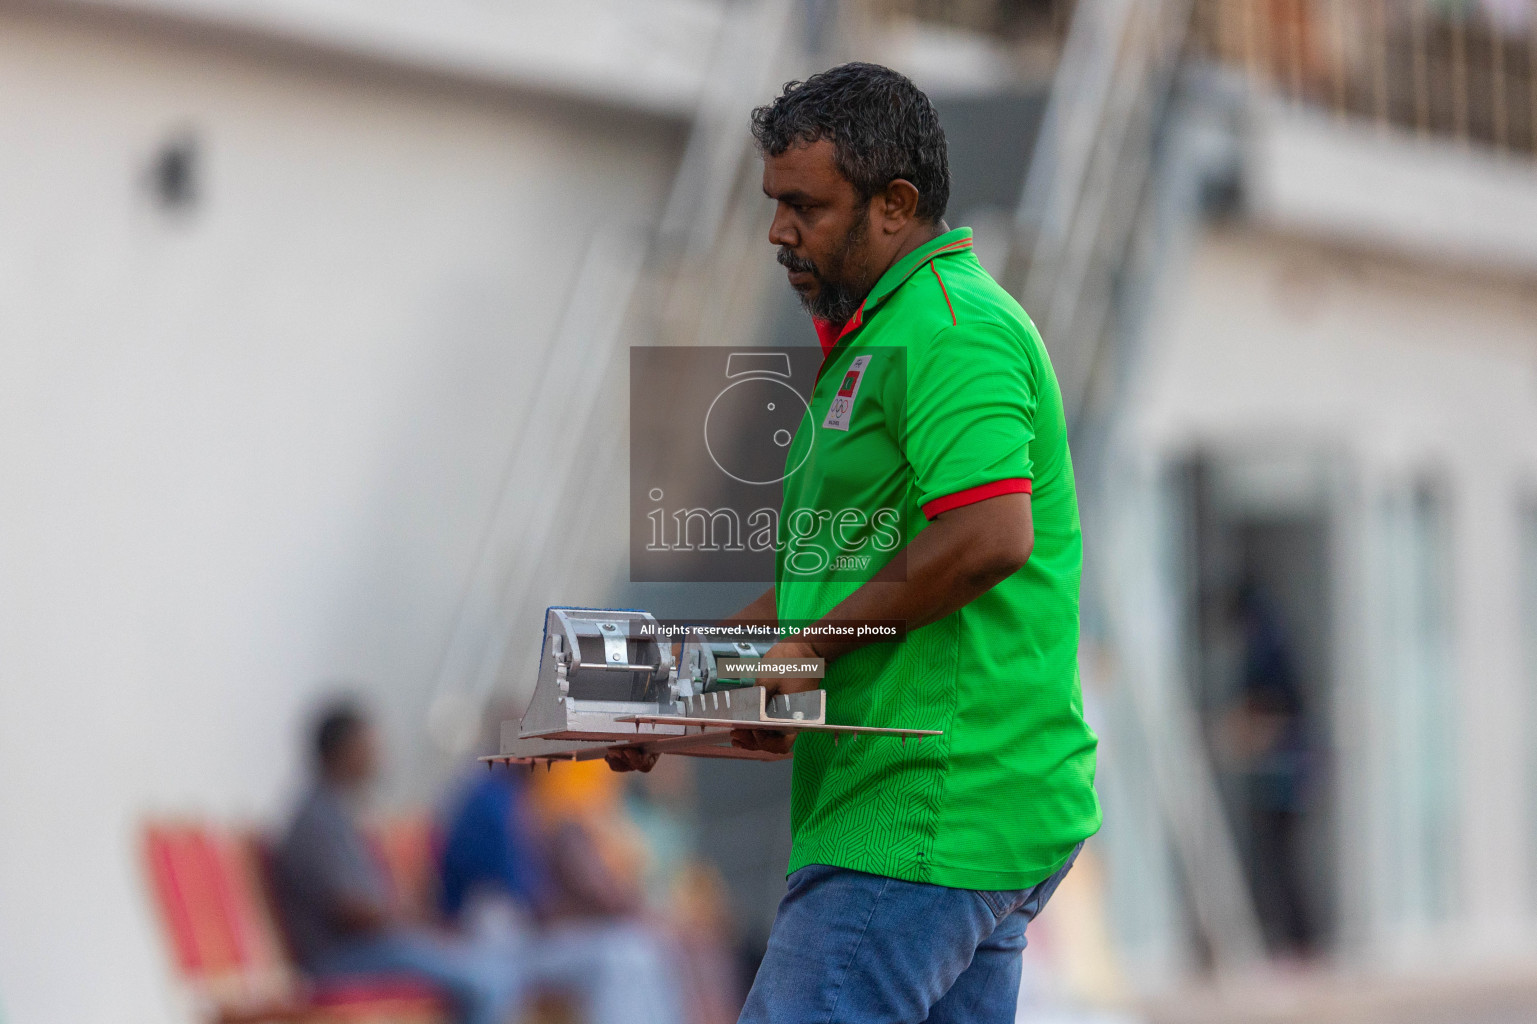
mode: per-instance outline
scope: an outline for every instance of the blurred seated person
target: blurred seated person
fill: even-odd
[[[520,962],[532,985],[575,995],[589,1024],[672,1024],[681,1018],[658,936],[637,919],[642,905],[637,877],[645,852],[638,846],[623,851],[602,849],[602,840],[575,817],[591,804],[583,798],[583,782],[567,785],[574,778],[615,778],[602,763],[555,765],[553,772],[538,771],[533,795],[518,771],[499,768],[476,777],[458,799],[448,819],[442,859],[442,896],[444,913],[471,933],[518,945]],[[610,805],[617,826],[623,811],[616,800]],[[567,813],[549,814],[545,805],[552,801]],[[636,872],[623,870],[624,857],[636,866]],[[618,871],[609,858],[620,856]]]
[[[314,781],[297,808],[276,853],[274,879],[285,927],[302,967],[317,980],[382,976],[419,978],[443,990],[455,1005],[457,1024],[503,1024],[518,1001],[520,975],[505,948],[466,940],[403,918],[391,902],[389,885],[382,867],[358,823],[359,809],[378,773],[376,732],[364,711],[353,703],[336,703],[322,712],[313,732]]]
[[[550,867],[555,915],[565,919],[617,920],[641,918],[646,906],[644,884],[652,857],[646,838],[629,814],[625,799],[626,778],[611,771],[602,760],[554,763],[550,769],[530,774],[530,816],[542,839]]]
[[[552,917],[543,853],[538,847],[539,836],[529,816],[526,788],[516,772],[495,768],[489,772],[475,772],[451,803],[444,822],[439,897],[445,918],[474,933],[525,939],[536,926]]]

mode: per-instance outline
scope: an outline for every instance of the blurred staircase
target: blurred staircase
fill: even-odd
[[[501,694],[522,705],[533,689],[542,612],[548,605],[609,601],[615,584],[614,567],[628,564],[628,508],[606,496],[626,492],[628,444],[627,346],[669,343],[730,343],[717,335],[723,325],[748,323],[739,310],[753,304],[748,258],[761,265],[761,253],[742,244],[762,210],[755,177],[748,189],[746,170],[752,151],[741,113],[766,94],[795,58],[795,0],[732,0],[727,9],[685,147],[660,220],[605,226],[591,235],[541,364],[527,368],[542,384],[513,443],[495,509],[488,523],[432,687],[428,716],[429,733],[446,760],[469,755],[481,735],[486,707]]]
[[[1192,15],[1191,0],[1080,0],[1075,10],[1016,214],[1006,281],[1041,329],[1054,361],[1068,415],[1089,546],[1084,583],[1085,621],[1097,629],[1100,649],[1114,651],[1111,690],[1125,699],[1142,758],[1168,842],[1172,844],[1190,909],[1214,967],[1225,972],[1246,970],[1264,958],[1261,930],[1231,828],[1223,809],[1182,658],[1178,596],[1159,585],[1171,576],[1161,558],[1155,501],[1116,462],[1113,439],[1125,390],[1136,361],[1139,327],[1168,233],[1169,204],[1159,200],[1165,178],[1156,173]],[[1130,744],[1113,755],[1122,762],[1134,756]]]

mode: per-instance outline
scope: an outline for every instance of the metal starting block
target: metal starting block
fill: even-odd
[[[546,614],[539,673],[531,701],[520,722],[503,722],[499,754],[480,758],[489,763],[528,764],[543,761],[596,759],[620,748],[703,756],[778,761],[791,755],[735,748],[729,741],[733,728],[783,732],[820,731],[843,735],[922,739],[939,731],[828,724],[825,689],[770,696],[752,677],[723,677],[718,668],[719,658],[760,659],[773,641],[712,640],[691,634],[684,640],[679,658],[673,657],[673,639],[661,634],[656,618],[644,611],[550,608]]]

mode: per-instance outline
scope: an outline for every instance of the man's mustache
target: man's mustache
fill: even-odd
[[[796,256],[789,246],[780,246],[777,256],[777,261],[789,270],[795,272],[809,273],[820,279],[820,275],[815,265],[811,260]]]

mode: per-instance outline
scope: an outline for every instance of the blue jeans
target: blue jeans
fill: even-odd
[[[916,883],[821,865],[810,865],[793,872],[770,934],[768,947],[738,1024],[1011,1024],[1015,1019],[1026,927],[1046,903],[1077,857],[1077,848],[1059,871],[1031,888],[1012,891],[979,891]]]
[[[502,1024],[510,1011],[516,1007],[522,994],[521,974],[506,950],[493,945],[462,940],[424,930],[402,929],[364,938],[332,952],[315,966],[314,975],[321,981],[343,976],[403,975],[424,980],[443,990],[454,1002],[457,1024]]]

